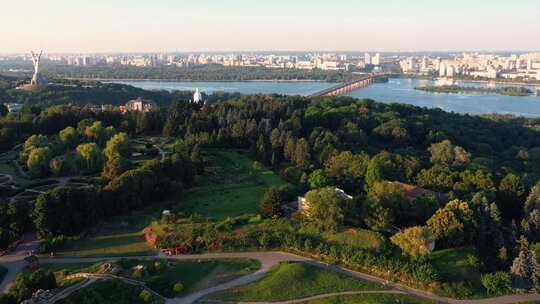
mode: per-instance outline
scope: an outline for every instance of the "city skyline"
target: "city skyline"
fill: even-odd
[[[32,0],[25,2],[10,2],[5,4],[0,16],[3,25],[0,30],[3,40],[0,46],[0,53],[23,53],[33,49],[45,49],[47,53],[110,52],[177,52],[300,51],[370,51],[393,52],[446,51],[540,51],[540,42],[530,34],[540,31],[540,8],[534,0],[502,1],[432,1],[418,0],[408,1],[362,2],[347,0],[338,0],[331,2],[298,0],[293,2],[278,0],[271,3],[254,3],[244,0],[213,1],[209,0],[191,0],[181,1],[161,0],[143,3],[125,0],[83,2],[79,0],[65,0],[43,1]]]

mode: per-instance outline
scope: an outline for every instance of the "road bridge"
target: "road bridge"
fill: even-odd
[[[386,77],[386,75],[382,73],[377,74],[368,74],[356,79],[352,80],[348,82],[337,85],[312,94],[307,97],[335,96],[338,96],[350,93],[351,92],[368,86],[374,83],[376,78]]]

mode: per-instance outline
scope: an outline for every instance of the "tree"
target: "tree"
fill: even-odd
[[[309,166],[311,162],[309,161],[311,160],[309,144],[306,139],[302,138],[301,138],[296,145],[296,148],[294,156],[294,160],[297,165],[302,169],[308,169]]]
[[[331,186],[332,182],[332,179],[327,175],[325,171],[321,169],[318,169],[314,171],[309,175],[308,183],[309,183],[311,189],[323,188],[324,187]]]
[[[357,190],[361,185],[363,176],[365,176],[369,161],[369,156],[365,154],[353,154],[350,150],[331,156],[324,164],[326,171],[330,177],[334,178],[339,184],[341,186],[349,190]]]
[[[540,266],[537,261],[535,253],[531,251],[525,238],[521,238],[521,242],[522,246],[517,257],[514,260],[510,272],[512,276],[513,285],[515,289],[521,292],[527,292],[529,291],[540,292]]]
[[[463,245],[465,242],[470,241],[473,233],[473,212],[465,201],[458,200],[449,201],[446,206],[436,211],[436,212],[427,222],[429,229],[434,233],[435,239],[448,246],[456,246]]]
[[[408,225],[410,221],[411,205],[405,194],[404,190],[400,184],[391,182],[382,181],[380,182],[375,182],[371,187],[364,205],[363,215],[364,221],[370,228],[381,231],[386,230],[395,224],[401,227]]]
[[[523,209],[524,196],[525,192],[524,187],[519,176],[518,176],[509,172],[500,182],[497,194],[497,201],[499,208],[502,212],[503,216],[508,219],[515,219],[519,218],[522,213]]]
[[[67,127],[59,132],[59,139],[60,141],[63,145],[65,149],[72,149],[77,145],[78,141],[78,134],[75,128],[71,127]]]
[[[103,144],[106,139],[106,131],[101,121],[97,121],[92,124],[92,125],[87,127],[84,131],[84,135],[86,136],[89,141],[93,141],[98,143],[99,145]]]
[[[470,154],[466,150],[461,147],[453,145],[449,140],[444,140],[438,143],[432,144],[428,150],[431,154],[431,162],[435,164],[443,164],[455,166],[463,166],[467,164],[470,160]]]
[[[110,138],[107,142],[104,151],[105,156],[109,159],[117,158],[118,157],[127,158],[131,156],[130,147],[130,142],[128,137],[126,133],[118,133]]]
[[[43,148],[48,147],[49,143],[49,142],[46,136],[42,135],[31,135],[25,142],[23,146],[23,151],[21,152],[20,159],[22,162],[26,163],[30,154],[33,149],[39,148]]]
[[[284,215],[283,204],[287,202],[285,202],[285,196],[282,189],[276,187],[268,189],[261,201],[260,207],[261,211],[261,215],[266,218],[271,218],[280,217]]]
[[[294,160],[295,150],[296,152],[296,143],[293,137],[291,136],[287,138],[284,148],[284,155],[285,159],[290,160]]]
[[[530,212],[534,209],[540,209],[540,182],[537,183],[537,184],[532,187],[526,200],[524,206],[526,214]]]
[[[327,188],[318,189],[309,191],[305,196],[306,207],[304,210],[306,217],[314,223],[320,230],[334,232],[338,231],[344,224],[346,215],[352,206],[352,200],[343,193],[332,187],[325,187]]]
[[[415,258],[426,256],[432,252],[434,244],[434,237],[427,227],[415,226],[401,231],[394,235],[390,238],[391,242],[400,248],[406,254]]]
[[[54,274],[50,271],[46,271],[42,269],[39,269],[31,273],[22,273],[17,276],[14,283],[10,288],[8,293],[15,299],[17,303],[21,303],[25,300],[30,298],[34,292],[40,289],[47,290],[55,289],[57,286],[56,280]]]
[[[83,230],[96,223],[102,216],[104,206],[100,205],[101,201],[95,188],[79,188],[63,187],[54,189],[37,197],[32,215],[32,218],[38,234],[42,237],[48,237],[60,235],[64,235],[71,236],[80,234]]]
[[[103,162],[103,156],[102,152],[96,143],[88,143],[77,146],[76,150],[79,161],[80,167],[84,170],[88,172],[96,172],[100,170]]]
[[[49,165],[53,155],[51,151],[47,146],[43,148],[37,148],[33,149],[30,153],[27,161],[27,165],[30,175],[34,177],[38,177],[45,176],[49,171]]]
[[[55,176],[60,176],[63,172],[64,170],[63,165],[63,161],[61,157],[55,157],[50,161],[49,166],[50,172]]]
[[[111,180],[119,176],[126,171],[129,167],[129,161],[128,161],[123,158],[119,156],[108,159],[106,162],[101,175],[105,178]]]

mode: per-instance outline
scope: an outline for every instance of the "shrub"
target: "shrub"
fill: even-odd
[[[139,295],[139,298],[145,302],[148,303],[152,301],[152,295],[149,291],[145,290],[142,290]]]
[[[176,295],[178,295],[184,290],[184,286],[181,282],[177,282],[173,287],[173,290]]]
[[[155,261],[153,265],[155,269],[158,273],[162,273],[162,272],[166,271],[167,267],[167,264],[161,261]]]
[[[511,279],[509,273],[505,272],[496,272],[494,273],[483,274],[481,277],[481,281],[484,287],[489,295],[499,296],[507,294],[512,291],[511,284]]]
[[[135,279],[142,279],[144,276],[144,272],[145,272],[144,268],[137,268],[133,271],[132,276]]]

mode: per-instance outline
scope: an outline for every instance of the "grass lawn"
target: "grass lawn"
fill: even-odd
[[[164,296],[171,297],[187,294],[223,283],[248,274],[260,268],[260,262],[246,259],[224,259],[222,260],[180,261],[170,260],[166,269],[159,271],[146,271],[144,277],[140,278],[131,277],[134,279],[146,282],[147,286]],[[163,260],[122,260],[120,263],[125,270],[121,274],[130,278],[132,272],[132,268],[138,265],[143,265],[148,269],[153,269],[152,265],[157,261],[166,262]],[[173,289],[174,285],[179,282],[185,287],[180,294],[176,294]]]
[[[139,295],[141,294],[142,288],[127,284],[119,280],[102,280],[94,283],[86,288],[79,290],[68,297],[57,302],[57,303],[62,304],[96,303],[103,304],[142,304],[146,303]]]
[[[302,303],[305,304],[394,304],[398,303],[403,304],[424,304],[437,303],[435,302],[419,299],[406,295],[375,294],[365,294],[363,295],[337,296],[328,298],[309,301]]]
[[[152,215],[142,215],[115,217],[99,225],[96,232],[87,237],[76,240],[69,241],[59,250],[55,252],[55,255],[63,257],[102,257],[149,255],[156,253],[145,241],[142,230],[157,218]]]
[[[472,248],[453,248],[449,249],[434,251],[431,256],[433,265],[444,281],[457,283],[460,282],[469,282],[473,293],[471,296],[483,296],[485,293],[480,280],[481,274],[478,269],[474,264],[478,261]]]
[[[212,150],[206,157],[209,164],[204,175],[198,178],[196,187],[186,191],[183,202],[188,213],[196,213],[206,217],[211,217],[217,219],[222,219],[227,217],[259,212],[259,202],[267,189],[273,186],[285,185],[284,181],[272,171],[264,168],[253,168],[253,161],[249,159],[245,151],[223,150]]]
[[[297,299],[327,293],[347,291],[372,291],[385,289],[382,285],[356,279],[330,271],[324,270],[316,267],[301,263],[291,263],[282,263],[273,268],[261,281],[242,286],[229,290],[224,291],[210,296],[211,300],[236,301],[280,301]]]
[[[341,232],[333,234],[327,234],[323,236],[329,241],[339,244],[350,245],[358,248],[367,249],[374,249],[376,250],[381,249],[385,242],[385,240],[383,236],[376,232],[364,229],[348,229]]]

